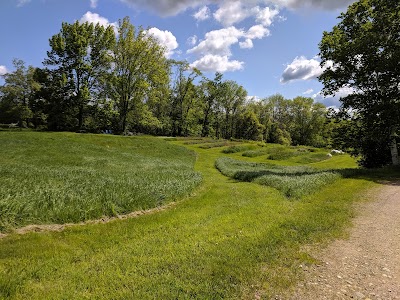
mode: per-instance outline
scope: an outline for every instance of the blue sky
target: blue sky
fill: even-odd
[[[62,22],[72,23],[77,20],[116,25],[119,19],[129,15],[132,24],[146,28],[168,49],[167,54],[169,58],[186,60],[212,78],[216,70],[224,73],[224,79],[234,80],[245,87],[249,95],[261,98],[279,93],[288,98],[299,96],[308,96],[329,106],[338,105],[337,98],[324,99],[318,94],[323,86],[315,79],[321,72],[317,55],[319,51],[318,46],[324,30],[330,31],[334,25],[338,23],[337,16],[347,8],[355,0],[184,0],[0,0],[0,75],[13,70],[12,63],[13,58],[23,59],[27,65],[41,67],[49,47],[48,41],[51,36],[59,32]]]

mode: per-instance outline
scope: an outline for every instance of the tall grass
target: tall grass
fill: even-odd
[[[217,159],[215,164],[217,169],[223,174],[229,177],[242,181],[247,181],[269,186],[277,189],[283,193],[286,197],[293,198],[298,198],[316,191],[325,185],[333,182],[341,177],[338,172],[330,171],[323,171],[312,168],[308,166],[280,166],[271,164],[247,162],[235,160],[230,158],[222,157]]]
[[[0,216],[0,231],[33,223],[59,223],[76,222],[127,213],[135,210],[146,209],[161,205],[188,194],[201,180],[200,174],[194,171],[195,154],[182,147],[174,146],[161,139],[151,139],[143,137],[127,137],[96,135],[83,135],[64,133],[0,132]]]
[[[257,146],[255,145],[234,145],[224,149],[222,152],[226,154],[236,153],[241,152],[248,150],[253,150],[257,148]]]
[[[190,198],[169,209],[135,218],[100,224],[72,227],[62,232],[33,233],[24,235],[11,234],[0,240],[0,299],[218,299],[274,299],[295,285],[303,273],[298,265],[311,265],[314,261],[303,249],[311,243],[320,243],[340,236],[354,214],[353,203],[361,198],[358,194],[373,186],[368,176],[363,179],[341,179],[298,201],[289,201],[276,189],[247,182],[235,181],[221,174],[214,166],[215,160],[222,155],[220,149],[202,149],[195,145],[186,145],[198,154],[194,169],[204,175],[202,184]],[[318,164],[333,164],[337,158],[346,167],[350,167],[349,161],[336,157]],[[261,167],[256,164],[244,166],[253,171],[263,171]],[[141,145],[149,145],[153,138],[149,139]],[[154,147],[142,150],[150,154]],[[248,160],[238,154],[228,155]],[[184,160],[186,152],[181,152]],[[162,158],[165,153],[157,153]],[[184,143],[180,139],[177,144]]]

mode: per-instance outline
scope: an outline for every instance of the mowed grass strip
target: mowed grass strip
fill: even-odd
[[[313,263],[313,259],[301,250],[305,244],[327,241],[342,234],[353,214],[353,204],[359,194],[373,185],[368,179],[340,179],[311,195],[304,197],[299,201],[289,201],[275,189],[247,182],[238,182],[223,175],[214,167],[215,162],[222,154],[220,149],[200,149],[195,145],[188,147],[197,151],[198,155],[195,170],[202,173],[204,180],[194,196],[165,211],[132,219],[82,227],[70,228],[62,232],[20,235],[12,235],[0,240],[0,298],[13,299],[253,299],[257,298],[270,299],[292,287],[302,275],[300,265]]]
[[[333,171],[326,171],[320,170],[307,166],[282,166],[271,164],[240,161],[225,157],[222,157],[216,160],[216,168],[223,174],[236,180],[252,182],[263,185],[269,186],[277,189],[283,193],[286,197],[299,199],[301,197],[316,191],[325,185],[331,183],[340,178],[340,173]]]
[[[0,132],[0,232],[28,224],[59,223],[76,222],[127,213],[137,210],[152,208],[182,197],[192,191],[201,181],[201,175],[193,170],[195,159],[195,153],[169,143],[161,139],[152,139],[141,137],[126,137],[103,135],[84,135],[69,133],[7,132]]]

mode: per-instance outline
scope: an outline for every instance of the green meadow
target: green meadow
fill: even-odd
[[[63,223],[84,221],[105,216],[114,216],[138,210],[153,208],[183,197],[193,190],[201,181],[201,175],[192,169],[196,158],[195,153],[184,148],[172,145],[161,139],[152,139],[139,137],[133,138],[115,136],[83,135],[68,133],[11,132],[0,132],[0,155],[1,159],[0,174],[0,231],[29,224]]]
[[[270,150],[281,146],[225,141],[84,135],[64,133],[0,132],[1,148],[0,164],[2,232],[10,233],[0,240],[0,299],[269,299],[289,291],[303,275],[300,266],[312,264],[316,262],[304,249],[306,245],[324,245],[334,238],[343,236],[354,215],[354,203],[363,199],[366,191],[375,186],[382,177],[389,180],[399,175],[397,171],[387,170],[368,172],[358,170],[354,160],[347,155],[325,157],[329,150],[294,148],[281,148],[282,151],[301,152],[277,159],[278,150]],[[21,235],[12,232],[13,228],[32,223],[51,223],[92,219],[102,215],[122,214],[134,210],[161,206],[171,201],[176,201],[175,205],[164,210],[124,220],[117,220],[107,223],[70,227],[61,232],[28,233]],[[298,186],[293,186],[296,196],[285,193],[286,177],[306,182],[300,192]],[[328,173],[322,184],[315,185],[316,180],[305,177]],[[262,151],[263,155],[250,156],[242,155],[247,151]],[[271,185],[265,177],[274,176],[281,179]],[[240,145],[239,151],[225,150]],[[96,214],[90,215],[91,207],[96,207]],[[49,196],[55,204],[47,204]],[[2,216],[5,210],[10,216]],[[73,213],[75,205],[78,213]]]

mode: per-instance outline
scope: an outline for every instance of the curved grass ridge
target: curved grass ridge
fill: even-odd
[[[224,157],[216,159],[215,166],[220,172],[226,176],[242,181],[246,181],[268,186],[275,188],[284,194],[287,198],[298,198],[316,191],[325,185],[333,182],[341,177],[340,174],[334,171],[327,171],[314,169],[308,166],[279,166],[271,164],[261,163],[256,163],[240,161]]]
[[[60,133],[44,133],[26,132],[16,133],[0,132],[0,162],[0,232],[30,224],[73,223],[100,218],[104,216],[110,217],[160,206],[183,197],[191,192],[202,180],[201,175],[193,169],[196,158],[195,153],[183,147],[172,145],[161,139],[151,139],[144,137],[125,137],[93,135],[83,135]]]

